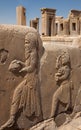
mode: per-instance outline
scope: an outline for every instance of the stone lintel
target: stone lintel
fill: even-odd
[[[55,20],[58,20],[63,19],[63,16],[57,16],[56,15]]]
[[[56,10],[57,9],[47,8],[41,8],[41,12],[43,13],[44,12],[54,12],[55,14]]]
[[[70,11],[73,13],[81,13],[81,10],[77,10],[73,9]]]
[[[35,23],[37,23],[39,20],[39,18],[35,18],[31,20],[29,20]]]

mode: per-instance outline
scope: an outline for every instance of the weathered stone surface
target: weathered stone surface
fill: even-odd
[[[64,125],[58,128],[58,130],[81,130],[81,117],[80,117],[76,119],[74,119],[69,123],[66,125]]]
[[[28,130],[57,130],[56,124],[55,123],[53,119],[49,119],[47,120],[42,122],[31,128]]]
[[[30,20],[30,27],[34,27],[39,33],[39,18],[34,18],[36,19]]]
[[[5,122],[7,122],[10,117],[11,120],[11,115],[14,115],[10,113],[12,113],[16,114],[16,111],[18,111],[17,117],[16,120],[15,120],[18,128],[27,128],[30,126],[34,125],[37,121],[33,122],[34,121],[29,121],[27,117],[25,116],[23,112],[18,109],[20,108],[18,107],[23,106],[18,103],[16,105],[16,102],[20,102],[17,100],[23,100],[22,103],[26,102],[26,99],[25,100],[23,96],[27,96],[23,94],[21,94],[21,92],[24,86],[26,86],[26,78],[24,78],[24,74],[21,72],[26,70],[21,69],[23,65],[27,67],[27,64],[28,66],[30,62],[28,61],[29,56],[31,56],[31,64],[32,65],[28,67],[30,68],[26,68],[28,73],[32,72],[33,69],[37,67],[38,70],[39,59],[36,58],[41,56],[40,55],[39,52],[36,52],[35,47],[38,46],[38,51],[40,51],[39,46],[41,46],[43,44],[37,45],[38,44],[37,32],[35,29],[28,27],[23,26],[7,25],[0,25],[0,103],[0,129],[6,128],[7,130],[6,126],[9,124]],[[33,74],[29,74],[29,80],[27,77],[27,83],[31,78],[31,83],[29,83],[29,86],[31,86],[31,88],[33,83],[35,88],[36,80],[38,80],[37,76],[36,76],[33,71]],[[40,110],[40,109],[38,101],[36,101],[38,97],[36,96],[38,95],[32,95],[34,93],[32,92],[31,92],[32,94],[30,95],[34,97],[31,99],[36,99],[32,101],[33,105],[35,105],[35,103],[37,103],[35,108],[37,109],[36,113],[37,115]],[[31,113],[35,110],[30,110],[30,113],[26,112],[27,115]],[[26,103],[30,104],[30,106],[27,107],[30,107],[31,105],[30,100]],[[27,44],[26,46],[27,42],[31,43],[31,45],[29,44],[27,48]],[[1,127],[4,123],[5,124],[4,127]],[[21,62],[22,60],[22,66],[18,66],[21,65],[21,64],[20,60]],[[20,74],[17,72],[21,70],[21,71]],[[35,51],[33,52],[32,53],[32,48]],[[20,85],[21,81],[23,81],[22,86],[21,83]],[[31,40],[31,42],[28,41],[28,42],[26,40]],[[26,37],[28,39],[25,39],[25,35]],[[31,97],[29,95],[29,97],[27,100]],[[31,66],[35,66],[34,68],[32,67]],[[36,42],[34,41],[32,40],[36,40]],[[33,90],[32,87],[31,89]],[[30,94],[28,91],[27,92]],[[31,38],[30,36],[31,34]],[[36,45],[34,45],[35,43]],[[26,63],[25,62],[26,59]],[[19,83],[19,87],[18,85]],[[25,92],[24,90],[23,92]],[[35,64],[37,65],[34,65]]]
[[[59,54],[64,50],[65,50],[69,49],[68,50],[70,56],[71,66],[71,70],[70,81],[72,81],[72,95],[71,99],[72,105],[71,103],[72,107],[72,110],[75,102],[75,101],[78,89],[80,86],[80,81],[81,81],[80,77],[81,73],[80,70],[81,72],[80,66],[81,62],[80,57],[81,56],[80,49],[78,47],[69,45],[57,44],[50,43],[46,44],[45,42],[44,46],[45,48],[45,52],[42,58],[41,63],[41,95],[42,103],[43,115],[44,119],[46,119],[50,117],[52,102],[52,98],[54,93],[58,88],[58,87],[55,80],[56,66],[55,67],[56,63],[56,59]],[[64,122],[65,118],[63,114],[61,114],[57,116],[56,119],[57,124],[60,125]],[[61,103],[57,113],[62,112],[64,109],[65,111],[65,105],[64,107]],[[66,99],[66,95],[67,91],[63,96],[64,96],[64,100]],[[60,121],[59,119],[60,117]]]
[[[39,87],[40,92],[38,96],[36,95],[37,96],[34,95],[31,101],[35,98],[38,99],[35,97],[40,97],[40,107],[35,111],[33,112],[39,112],[38,110],[42,109],[40,116],[38,121],[37,119],[33,120],[34,115],[33,117],[32,115],[32,121],[28,120],[27,116],[31,114],[33,110],[30,109],[30,112],[26,111],[26,117],[22,111],[19,111],[17,118],[16,123],[14,127],[10,128],[10,130],[14,130],[18,128],[19,129],[26,129],[26,130],[30,127],[33,127],[29,129],[31,130],[35,129],[40,130],[57,130],[56,126],[60,126],[61,125],[65,122],[66,118],[66,113],[71,115],[74,110],[74,106],[76,106],[76,102],[77,101],[77,106],[79,106],[79,112],[80,110],[80,100],[75,97],[80,97],[81,75],[81,57],[80,42],[80,38],[79,41],[79,45],[76,45],[77,40],[76,39],[72,45],[57,44],[48,42],[43,44],[44,48],[44,52],[43,56],[41,60],[40,69],[40,73],[37,77],[37,79],[35,76],[37,75],[33,75],[33,84],[37,80],[39,75],[40,82]],[[11,104],[15,89],[16,91],[19,83],[20,86],[20,82],[24,80],[24,75],[19,75],[19,73],[14,74],[14,67],[16,71],[20,71],[22,67],[21,65],[20,67],[20,61],[24,62],[26,66],[27,65],[25,58],[30,50],[38,44],[33,43],[30,47],[28,44],[29,48],[29,49],[24,50],[25,44],[26,43],[27,45],[27,41],[25,41],[29,38],[25,39],[25,35],[29,32],[31,33],[38,34],[36,30],[32,28],[12,25],[13,26],[7,25],[0,25],[0,105],[1,103],[0,112],[0,126],[4,124],[9,118],[10,116]],[[71,74],[66,76],[66,80],[69,79],[67,85],[70,81],[71,83],[71,97],[70,102],[71,100],[70,109],[68,110],[65,108],[70,106],[68,104],[66,101],[67,91],[66,86],[65,89],[64,93],[62,96],[62,102],[60,102],[57,111],[54,123],[54,119],[50,119],[52,107],[52,101],[54,93],[60,88],[61,88],[61,85],[57,84],[55,76],[58,72],[61,76],[61,71],[59,72],[60,69],[57,68],[56,65],[59,61],[59,59],[57,63],[57,60],[59,56],[62,58],[62,53],[65,53],[63,52],[68,52],[69,57],[66,63],[67,64],[60,64],[60,67],[63,71],[65,73],[67,69],[65,68],[69,68],[70,73]],[[35,72],[39,72],[39,66],[37,58],[35,59],[36,58],[38,53],[35,51],[34,56],[32,59],[32,63],[36,63],[34,67],[37,67],[38,71]],[[77,123],[80,118],[73,120],[70,124],[63,126],[62,126],[57,129],[63,129],[64,126],[66,128],[72,123],[74,124],[74,121]],[[32,34],[30,39],[34,38]],[[46,120],[43,122],[41,122],[43,116],[43,120]],[[32,103],[26,102],[30,104],[29,105],[30,107]],[[39,106],[38,102],[35,106]],[[30,76],[31,81],[32,80],[32,76]],[[39,50],[40,49],[36,48],[38,52]],[[31,53],[33,51],[30,51],[30,55]],[[70,128],[71,126],[69,126],[69,129],[70,130]],[[39,124],[36,122],[40,122]],[[37,125],[35,126],[34,126],[36,123]],[[30,70],[29,68],[27,71]],[[70,66],[68,64],[69,62]],[[29,86],[31,86],[30,83]],[[40,57],[40,52],[39,55]],[[68,93],[69,95],[69,90]],[[78,108],[77,111],[78,113]],[[33,113],[36,114],[38,113]]]
[[[76,119],[75,119],[71,121],[71,122],[66,125],[63,125],[57,128],[55,122],[51,119],[43,122],[35,126],[28,130],[81,130],[81,117]]]
[[[44,8],[41,9],[42,21],[41,19],[42,23],[42,29],[41,33],[42,31],[42,36],[46,37],[47,36],[56,36],[54,37],[59,36],[79,36],[81,33],[81,25],[80,27],[81,19],[81,10],[71,10],[68,17],[66,18],[61,17],[63,16],[56,16],[55,11],[54,9]]]

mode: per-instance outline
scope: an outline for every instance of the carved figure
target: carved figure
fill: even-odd
[[[81,117],[81,87],[80,87],[77,94],[74,106],[73,111],[70,115],[68,113],[65,123],[64,121],[64,125],[67,125],[70,121],[71,123],[72,119],[76,119],[80,117]]]
[[[38,91],[40,90],[38,89],[39,83],[38,73],[39,71],[39,64],[42,52],[42,42],[40,38],[40,37],[37,36],[39,35],[30,32],[26,34],[25,39],[25,63],[21,61],[16,60],[12,61],[9,67],[9,70],[13,72],[17,69],[18,71],[19,69],[19,73],[26,73],[26,74],[23,81],[17,86],[14,92],[12,101],[10,114],[10,118],[5,124],[1,126],[0,130],[2,130],[7,127],[10,127],[14,125],[17,112],[21,109],[23,109],[23,111],[26,117],[31,117],[34,113],[35,117],[37,117],[38,118],[41,114],[40,101]]]
[[[69,79],[70,81],[70,70],[71,72],[70,63],[70,58],[68,53],[67,52],[63,52],[60,56],[57,57],[56,64],[57,73],[55,75],[55,79],[57,83],[60,87],[57,89],[53,96],[52,103],[51,117],[54,117],[54,119],[56,115],[56,111],[58,106],[59,101],[63,103],[67,104],[65,110],[65,112],[68,108],[70,104],[70,95],[71,89],[70,91],[71,85]],[[64,96],[65,94],[65,98]]]

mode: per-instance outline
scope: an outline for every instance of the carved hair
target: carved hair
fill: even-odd
[[[69,65],[70,68],[70,57],[68,51],[64,50],[66,51],[62,51],[62,53],[57,57],[56,64],[56,69],[58,69],[64,65]],[[63,57],[65,61],[63,63],[62,61]]]
[[[36,41],[35,42],[37,41],[37,37],[36,33],[32,32],[28,32],[25,36],[25,39],[27,39],[31,41],[32,42]]]
[[[70,63],[70,57],[68,51],[63,51],[61,57],[61,58],[65,58],[66,59],[64,64],[66,64]]]
[[[35,47],[37,50],[39,58],[41,58],[42,55],[44,50],[42,43],[42,41],[39,34],[36,32],[29,32],[25,35],[25,39],[28,39],[30,42],[32,47]]]

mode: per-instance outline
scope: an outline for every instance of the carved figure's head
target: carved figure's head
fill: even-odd
[[[62,53],[57,57],[56,64],[56,69],[58,69],[64,65],[70,65],[70,57],[68,51],[62,51]]]
[[[28,32],[25,36],[25,51],[26,55],[28,54],[26,53],[27,51],[31,52],[31,50],[36,48],[37,53],[39,58],[40,59],[44,52],[44,47],[43,49],[42,41],[39,34],[35,32]]]
[[[61,56],[62,64],[62,65],[66,65],[66,64],[70,63],[70,57],[68,52],[64,51],[63,52]]]
[[[37,35],[35,33],[31,32],[30,32],[26,34],[25,37],[25,46],[28,46],[29,47],[30,45],[31,49],[35,47],[36,47],[37,41]]]

